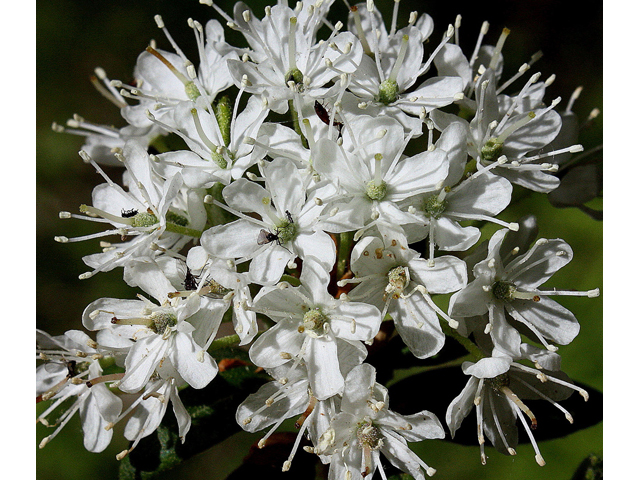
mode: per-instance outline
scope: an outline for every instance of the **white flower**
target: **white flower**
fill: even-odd
[[[123,108],[121,113],[130,124],[139,127],[146,127],[152,124],[147,114],[147,110],[153,112],[154,117],[170,125],[175,125],[173,117],[176,108],[185,102],[192,105],[198,100],[204,104],[210,104],[219,92],[223,91],[233,83],[227,67],[227,60],[237,58],[237,53],[226,44],[222,27],[217,20],[208,21],[206,28],[206,43],[203,26],[196,21],[189,22],[194,31],[200,57],[200,63],[198,71],[175,43],[167,30],[161,17],[158,14],[155,18],[157,24],[163,31],[175,50],[175,54],[149,46],[138,58],[134,72],[136,83],[134,87],[122,82],[114,82],[121,90],[122,95],[139,100],[139,105],[129,105]]]
[[[436,258],[431,266],[427,260],[421,258],[419,252],[409,249],[402,234],[391,229],[384,229],[384,239],[371,236],[362,238],[352,251],[351,266],[355,278],[339,282],[339,286],[351,283],[358,284],[348,295],[351,299],[370,303],[378,307],[384,315],[389,314],[393,319],[398,332],[413,354],[420,358],[427,358],[438,352],[444,344],[445,336],[441,328],[438,314],[454,325],[458,325],[438,308],[431,298],[429,294],[450,293],[460,289],[466,284],[466,267],[463,261],[451,256],[444,256]]]
[[[122,400],[110,391],[104,382],[120,379],[121,375],[103,377],[99,360],[104,357],[98,351],[103,349],[84,332],[74,330],[66,332],[64,335],[53,337],[37,329],[37,351],[40,359],[45,361],[36,369],[36,403],[52,399],[53,403],[37,417],[37,421],[46,426],[57,426],[54,432],[43,439],[40,444],[41,449],[58,434],[76,412],[79,412],[84,436],[84,445],[87,450],[93,452],[102,452],[109,444],[114,433],[106,428],[108,424],[116,419],[122,410]],[[64,404],[67,409],[58,417],[56,425],[50,425],[46,418]],[[77,397],[70,405],[67,400]],[[87,380],[93,380],[97,383],[92,385]]]
[[[338,396],[332,397],[326,400],[318,400],[311,392],[306,368],[299,366],[291,372],[287,365],[268,370],[271,376],[278,379],[288,374],[288,382],[275,381],[264,384],[256,393],[249,395],[245,401],[240,404],[236,413],[236,419],[238,423],[244,430],[252,433],[271,427],[265,436],[259,441],[258,446],[262,446],[267,440],[285,420],[294,416],[300,415],[295,424],[299,431],[290,455],[283,465],[283,471],[288,470],[294,457],[300,442],[305,433],[309,435],[313,444],[318,444],[321,434],[326,430],[340,400]]]
[[[116,245],[102,241],[103,253],[84,256],[83,261],[94,270],[82,274],[80,278],[88,278],[100,272],[123,266],[132,258],[148,258],[159,255],[165,250],[172,249],[178,250],[192,239],[189,235],[200,235],[199,228],[203,227],[206,221],[206,212],[197,206],[197,192],[186,193],[186,201],[181,201],[182,177],[178,174],[165,181],[152,172],[149,156],[142,146],[134,142],[128,142],[120,158],[125,163],[124,183],[128,191],[111,181],[99,166],[82,152],[81,153],[96,169],[107,182],[94,188],[92,196],[92,206],[82,205],[81,210],[86,216],[71,214],[67,212],[60,212],[60,218],[76,218],[101,223],[110,224],[115,228],[80,237],[70,238],[59,236],[54,239],[62,243],[74,242],[114,235],[123,237],[132,236],[132,239]],[[175,232],[186,232],[186,236]]]
[[[551,173],[557,171],[557,166],[551,163],[541,161],[559,152],[535,154],[549,145],[555,138],[560,130],[562,122],[560,115],[553,110],[561,99],[555,99],[549,107],[535,103],[532,109],[518,112],[517,106],[522,110],[523,100],[531,85],[538,81],[540,74],[532,76],[515,100],[508,102],[507,110],[502,110],[496,90],[496,82],[493,70],[487,70],[476,82],[475,96],[480,107],[469,124],[458,116],[435,111],[431,117],[440,130],[452,122],[460,122],[468,128],[467,139],[469,153],[477,162],[478,168],[490,166],[495,167],[494,172],[506,178],[511,182],[532,190],[546,193],[557,187],[559,179]],[[577,149],[582,147],[573,146]]]
[[[536,461],[542,467],[545,463],[532,433],[538,422],[533,413],[522,400],[533,399],[543,399],[550,402],[563,413],[569,422],[573,424],[573,418],[566,409],[556,402],[569,397],[574,390],[580,393],[587,401],[588,395],[586,391],[572,384],[563,372],[556,372],[552,375],[546,371],[538,370],[516,363],[509,357],[494,353],[494,356],[483,358],[476,362],[463,362],[462,371],[470,377],[462,392],[452,401],[447,410],[446,421],[453,437],[464,419],[474,407],[476,411],[478,440],[480,446],[482,463],[486,464],[486,456],[484,450],[485,434],[497,450],[504,454],[515,455],[518,438],[517,419],[521,422],[534,448]],[[530,429],[525,414],[531,423]]]
[[[177,383],[175,378],[170,377],[166,379],[157,379],[148,384],[145,389],[131,405],[114,423],[120,420],[133,411],[133,413],[127,422],[124,431],[124,437],[133,442],[131,446],[118,454],[116,458],[120,460],[130,453],[138,444],[141,439],[153,433],[159,426],[166,412],[169,402],[171,402],[178,426],[178,434],[183,444],[191,425],[191,418],[179,397],[178,390],[179,383]]]
[[[520,253],[520,247],[501,252],[502,243],[509,230],[504,229],[495,233],[489,241],[487,258],[474,266],[473,271],[475,279],[461,291],[454,294],[450,302],[449,314],[453,317],[466,317],[489,314],[489,323],[486,329],[487,334],[499,325],[499,332],[508,332],[512,327],[507,324],[507,314],[516,321],[523,323],[535,335],[535,339],[552,351],[558,349],[548,341],[565,345],[571,342],[577,335],[580,327],[574,315],[568,310],[548,297],[554,295],[574,295],[594,297],[599,295],[599,290],[595,289],[587,292],[548,290],[539,289],[556,271],[568,263],[574,257],[571,248],[561,239],[549,240],[540,238],[526,253]],[[492,337],[496,343],[500,343],[502,339],[493,332]]]
[[[138,286],[158,300],[159,306],[141,295],[139,300],[100,299],[90,304],[83,314],[83,324],[90,330],[113,329],[113,335],[134,340],[125,359],[126,372],[118,387],[125,392],[136,392],[145,387],[153,375],[167,363],[173,367],[184,381],[195,388],[203,388],[216,376],[218,369],[213,359],[194,341],[193,334],[196,327],[187,320],[197,320],[196,314],[206,317],[212,315],[217,316],[219,324],[224,311],[218,300],[194,295],[183,301],[179,298],[170,299],[169,294],[173,292],[174,288],[156,263],[132,262],[125,269],[125,279],[131,286]]]
[[[350,79],[348,89],[360,99],[361,107],[368,113],[368,105],[374,105],[376,114],[395,118],[410,131],[415,128],[416,119],[409,116],[417,117],[434,109],[451,104],[454,100],[462,98],[463,82],[458,76],[429,78],[416,88],[412,88],[419,77],[428,71],[435,55],[445,44],[453,34],[453,26],[450,26],[444,38],[427,61],[423,64],[424,49],[423,43],[432,31],[432,23],[429,16],[423,16],[420,28],[410,25],[397,32],[388,35],[377,9],[364,9],[365,3],[351,9],[349,25],[363,45],[366,53],[362,58],[360,66]]]
[[[328,90],[327,84],[342,73],[350,73],[356,71],[362,56],[362,47],[353,34],[348,32],[338,33],[340,25],[336,26],[328,38],[322,42],[316,42],[315,35],[324,20],[323,9],[328,8],[328,1],[320,8],[313,8],[312,15],[307,15],[308,9],[293,10],[282,4],[267,8],[263,19],[258,21],[247,7],[241,13],[241,18],[236,19],[236,25],[254,48],[241,59],[229,61],[229,68],[238,86],[243,88],[247,91],[267,98],[270,110],[284,114],[288,108],[288,101],[293,99],[296,92],[313,97],[320,97],[326,95]]]
[[[239,345],[245,345],[250,343],[258,332],[258,327],[255,312],[251,311],[248,307],[252,302],[247,275],[236,271],[235,264],[230,261],[213,258],[201,247],[194,247],[188,251],[187,265],[192,276],[193,289],[197,294],[220,299],[224,306],[225,311],[232,306],[232,319],[235,331],[241,339]],[[204,341],[197,341],[203,344],[205,351],[215,337],[220,322],[210,315],[198,322],[197,331],[193,334],[198,335],[202,325],[211,324],[208,335],[202,337]],[[188,295],[194,292],[187,289],[180,295]]]
[[[174,116],[177,129],[163,125],[184,139],[190,149],[173,151],[156,155],[157,161],[154,166],[166,179],[177,173],[181,174],[187,187],[192,188],[210,187],[216,181],[229,184],[232,179],[240,178],[259,158],[253,151],[253,146],[245,141],[245,137],[251,137],[257,133],[269,111],[262,100],[255,96],[250,97],[243,111],[238,113],[238,105],[241,95],[238,95],[235,106],[227,105],[229,118],[219,119],[210,106],[196,107],[189,105],[183,105],[176,109]]]
[[[401,205],[408,205],[407,211],[414,213],[421,223],[410,224],[403,226],[410,244],[429,236],[429,259],[433,259],[436,246],[442,250],[468,250],[480,237],[480,230],[472,226],[461,226],[459,222],[467,220],[484,220],[517,229],[517,224],[510,225],[493,217],[507,207],[511,199],[512,186],[506,179],[492,174],[488,168],[478,171],[473,176],[463,177],[467,161],[466,132],[461,123],[451,123],[444,130],[434,147],[446,151],[449,164],[449,173],[441,188],[406,200]]]
[[[349,126],[356,136],[346,135],[342,145],[327,139],[320,139],[312,149],[313,166],[322,177],[330,181],[338,190],[337,195],[321,199],[327,205],[319,228],[336,233],[361,229],[378,221],[401,225],[415,221],[415,217],[400,210],[398,203],[413,195],[433,190],[446,178],[448,169],[445,152],[441,150],[426,151],[409,158],[402,154],[411,136],[405,136],[403,127],[395,120],[388,118],[367,118]]]
[[[367,355],[366,349],[362,342],[371,341],[379,330],[381,319],[379,310],[371,305],[334,299],[327,291],[330,276],[327,272],[312,264],[303,268],[300,287],[293,287],[285,283],[272,287],[264,287],[254,299],[254,309],[277,322],[255,341],[249,352],[252,361],[257,365],[267,368],[274,368],[289,363],[291,371],[303,360],[307,370],[312,394],[321,401],[341,392],[344,384],[343,364],[353,365],[361,363]],[[288,375],[280,381],[287,382]]]
[[[249,280],[262,284],[275,284],[281,277],[285,268],[297,257],[304,261],[317,262],[326,270],[331,270],[335,261],[335,245],[329,234],[315,229],[319,214],[323,207],[316,202],[315,197],[325,195],[321,185],[316,184],[307,190],[308,179],[304,178],[293,162],[286,158],[277,158],[273,162],[265,163],[263,168],[265,187],[244,178],[237,180],[223,190],[223,196],[228,205],[218,204],[241,218],[233,222],[211,228],[202,235],[201,242],[208,253],[219,258],[250,260]],[[240,212],[256,212],[261,219],[246,215]]]
[[[423,462],[407,445],[407,441],[420,441],[426,439],[444,438],[444,430],[435,415],[425,410],[413,415],[403,416],[388,409],[389,402],[387,389],[375,382],[375,369],[366,363],[353,369],[347,377],[341,403],[341,410],[331,421],[331,426],[322,436],[318,445],[314,451],[321,455],[331,455],[329,474],[329,480],[337,480],[362,478],[370,480],[378,467],[383,479],[385,475],[380,460],[380,454],[384,455],[394,466],[411,475],[417,480],[424,480],[424,471],[431,477],[436,471]]]

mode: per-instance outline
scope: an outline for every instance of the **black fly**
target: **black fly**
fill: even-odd
[[[137,209],[133,209],[129,210],[122,209],[121,212],[121,217],[124,218],[129,218],[133,217],[138,214],[138,210]]]
[[[188,266],[186,267],[186,271],[185,278],[183,283],[185,290],[186,290],[190,291],[195,290],[198,288],[198,277],[192,273]]]
[[[285,212],[287,219],[290,224],[293,223],[293,219],[291,213],[287,210],[285,210]]]
[[[264,245],[272,242],[275,241],[280,245],[279,235],[276,232],[275,234],[264,229],[261,229],[258,236],[257,243],[259,245]]]
[[[260,230],[257,240],[257,245],[265,245],[275,241],[280,246],[282,246],[282,243],[280,239],[280,231],[283,227],[276,227],[276,233],[273,233],[267,230],[263,229]],[[294,222],[291,214],[287,209],[285,212],[288,221],[290,225]]]
[[[330,125],[330,116],[328,112],[324,106],[320,102],[316,100],[314,104],[314,108],[317,116],[319,117],[321,121],[327,125]],[[334,127],[338,130],[338,138],[341,138],[342,136],[343,123],[339,122],[334,119],[334,124],[333,122]]]

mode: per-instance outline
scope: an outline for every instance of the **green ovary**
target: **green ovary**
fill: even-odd
[[[366,195],[372,200],[382,200],[386,196],[387,190],[387,186],[384,181],[377,183],[374,179],[367,184]]]
[[[302,87],[304,76],[303,74],[299,69],[295,68],[286,73],[285,76],[285,83],[289,84],[288,83],[288,82],[293,81],[298,88]]]
[[[492,292],[495,298],[499,300],[507,302],[511,302],[514,297],[513,295],[516,291],[516,285],[510,282],[500,281],[496,281],[492,287]]]
[[[194,82],[190,82],[186,84],[185,85],[185,93],[186,93],[190,100],[195,101],[201,94],[198,89]]]
[[[156,333],[161,334],[165,331],[167,327],[174,327],[177,323],[177,318],[174,314],[165,312],[156,312],[150,318],[152,322],[150,328]]]
[[[433,195],[426,198],[424,204],[423,209],[425,213],[428,218],[438,219],[446,209],[446,203],[444,200],[440,200],[439,195]]]
[[[133,217],[133,221],[132,226],[135,227],[150,227],[156,225],[158,221],[157,217],[153,213],[145,212],[140,212]]]
[[[501,154],[503,149],[503,143],[498,141],[496,138],[490,138],[482,148],[481,151],[481,156],[482,160],[491,162],[496,160]]]
[[[324,326],[330,319],[324,314],[322,312],[320,308],[315,308],[306,312],[303,317],[303,321],[302,326],[304,327],[304,331],[318,335],[322,335],[324,332]]]
[[[383,437],[381,431],[369,420],[364,420],[358,424],[356,431],[356,436],[358,443],[361,447],[366,447],[372,450],[377,450],[382,447],[383,441],[382,443]]]
[[[378,101],[384,105],[388,105],[396,101],[398,97],[399,90],[397,82],[388,80],[386,80],[381,83],[379,90],[378,97]]]
[[[289,222],[288,220],[284,220],[282,223],[276,226],[276,230],[280,244],[285,244],[295,239],[297,235],[297,227],[295,222]]]

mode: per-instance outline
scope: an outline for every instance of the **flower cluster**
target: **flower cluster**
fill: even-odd
[[[184,442],[192,421],[179,396],[182,388],[204,389],[219,373],[215,348],[221,323],[231,321],[236,333],[224,341],[247,347],[250,360],[273,378],[239,405],[235,419],[250,433],[270,428],[260,445],[287,419],[298,416],[299,436],[282,470],[288,470],[305,434],[313,445],[303,447],[329,466],[329,479],[371,478],[376,470],[386,479],[379,455],[417,480],[436,473],[406,443],[446,436],[439,419],[427,410],[404,416],[390,410],[388,389],[376,382],[376,369],[365,362],[384,321],[388,322],[417,359],[433,358],[448,341],[461,340],[475,360],[461,364],[469,379],[462,393],[452,400],[444,420],[452,437],[474,407],[483,464],[485,435],[499,452],[515,455],[518,419],[525,426],[540,465],[545,465],[532,433],[538,421],[524,401],[544,398],[572,418],[558,402],[576,391],[588,398],[561,370],[557,345],[567,345],[578,335],[579,325],[573,314],[550,297],[558,295],[598,296],[599,291],[563,291],[541,287],[573,257],[571,247],[561,239],[536,239],[535,218],[497,218],[511,202],[514,187],[549,193],[559,185],[555,158],[582,150],[582,146],[554,143],[563,123],[555,108],[561,99],[544,103],[545,88],[551,83],[536,72],[509,94],[536,58],[505,80],[502,51],[510,31],[504,29],[494,45],[485,44],[489,24],[483,24],[474,52],[463,52],[458,43],[459,19],[438,38],[430,15],[413,13],[405,24],[398,20],[398,1],[389,27],[372,1],[351,6],[344,23],[327,20],[333,0],[302,0],[292,9],[283,0],[259,14],[238,2],[231,16],[210,1],[204,0],[229,29],[242,33],[248,46],[241,48],[226,43],[223,24],[214,18],[204,25],[190,18],[199,58],[190,60],[172,38],[159,15],[154,19],[173,51],[162,50],[153,42],[137,59],[134,84],[108,79],[104,70],[96,69],[98,87],[119,109],[128,126],[119,129],[92,124],[78,117],[55,129],[86,136],[80,156],[104,178],[80,213],[61,212],[59,217],[97,222],[106,228],[81,238],[55,237],[61,243],[100,239],[100,252],[82,258],[89,269],[82,279],[121,267],[125,283],[142,291],[135,299],[100,298],[86,307],[81,323],[95,338],[75,329],[57,337],[38,331],[37,397],[54,402],[37,419],[46,426],[56,409],[66,408],[42,447],[79,411],[87,450],[99,453],[110,443],[114,426],[122,421],[130,447],[117,455],[120,460],[158,427],[170,402]],[[471,252],[487,222],[503,227]],[[124,167],[121,182],[113,181],[100,165]],[[181,140],[181,149],[162,148],[168,138]],[[135,399],[123,408],[122,393]],[[292,121],[276,122],[284,113]]]

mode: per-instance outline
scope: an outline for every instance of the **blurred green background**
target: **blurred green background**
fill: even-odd
[[[84,242],[64,245],[53,242],[54,235],[76,236],[96,231],[87,222],[58,220],[59,210],[77,211],[79,205],[90,201],[92,188],[102,181],[90,166],[83,164],[77,154],[82,138],[51,132],[51,122],[63,123],[76,112],[92,122],[125,126],[116,108],[96,92],[88,80],[95,67],[102,66],[111,78],[130,81],[136,58],[154,37],[161,48],[170,49],[152,17],[160,13],[173,36],[190,58],[197,60],[194,37],[186,22],[190,16],[204,24],[210,18],[218,18],[213,9],[199,4],[197,0],[108,0],[41,0],[37,1],[37,311],[36,326],[56,336],[69,329],[81,329],[80,315],[87,304],[100,297],[130,298],[133,292],[122,281],[120,269],[81,282],[76,277],[86,269],[80,257],[97,251],[97,242]],[[494,43],[504,25],[513,31],[505,46],[506,74],[513,72],[538,49],[545,54],[531,71],[541,71],[545,79],[554,72],[558,77],[547,93],[547,101],[561,95],[565,100],[579,84],[585,89],[573,110],[584,120],[593,107],[602,108],[602,4],[597,2],[529,1],[463,2],[414,2],[405,0],[400,3],[400,25],[405,24],[412,9],[431,14],[437,27],[432,39],[439,38],[458,13],[462,15],[461,44],[468,54],[473,48],[482,21],[489,20],[491,28],[486,41]],[[569,479],[581,460],[592,452],[602,455],[602,424],[561,439],[541,443],[541,448],[548,465],[542,468],[535,465],[531,446],[520,446],[517,457],[505,457],[489,449],[489,465],[480,466],[478,447],[462,447],[443,442],[427,442],[414,448],[438,470],[437,479]],[[575,260],[553,277],[553,287],[585,290],[602,286],[602,225],[576,209],[554,209],[543,195],[531,195],[500,217],[510,221],[529,213],[537,214],[541,237],[565,239],[574,249]],[[79,421],[73,420],[58,437],[37,454],[37,478],[41,480],[116,479],[118,466],[114,455],[127,446],[118,429],[109,450],[97,455],[84,451]],[[561,348],[564,371],[576,380],[602,390],[602,299],[567,298],[558,300],[577,315],[583,329],[573,344]],[[259,435],[238,434],[215,448],[196,457],[163,478],[202,478],[221,479],[238,466]],[[581,140],[586,148],[603,142],[600,117]],[[332,9],[334,19],[346,19],[346,7],[338,0]],[[376,2],[388,22],[391,18],[392,0]],[[269,2],[248,0],[249,4],[258,15]],[[40,424],[36,429],[36,443],[49,432]],[[245,45],[233,31],[226,38],[235,45]],[[233,3],[218,1],[219,5],[231,14]],[[108,169],[113,180],[120,181],[120,170]],[[424,395],[438,394],[431,386],[424,386]]]

